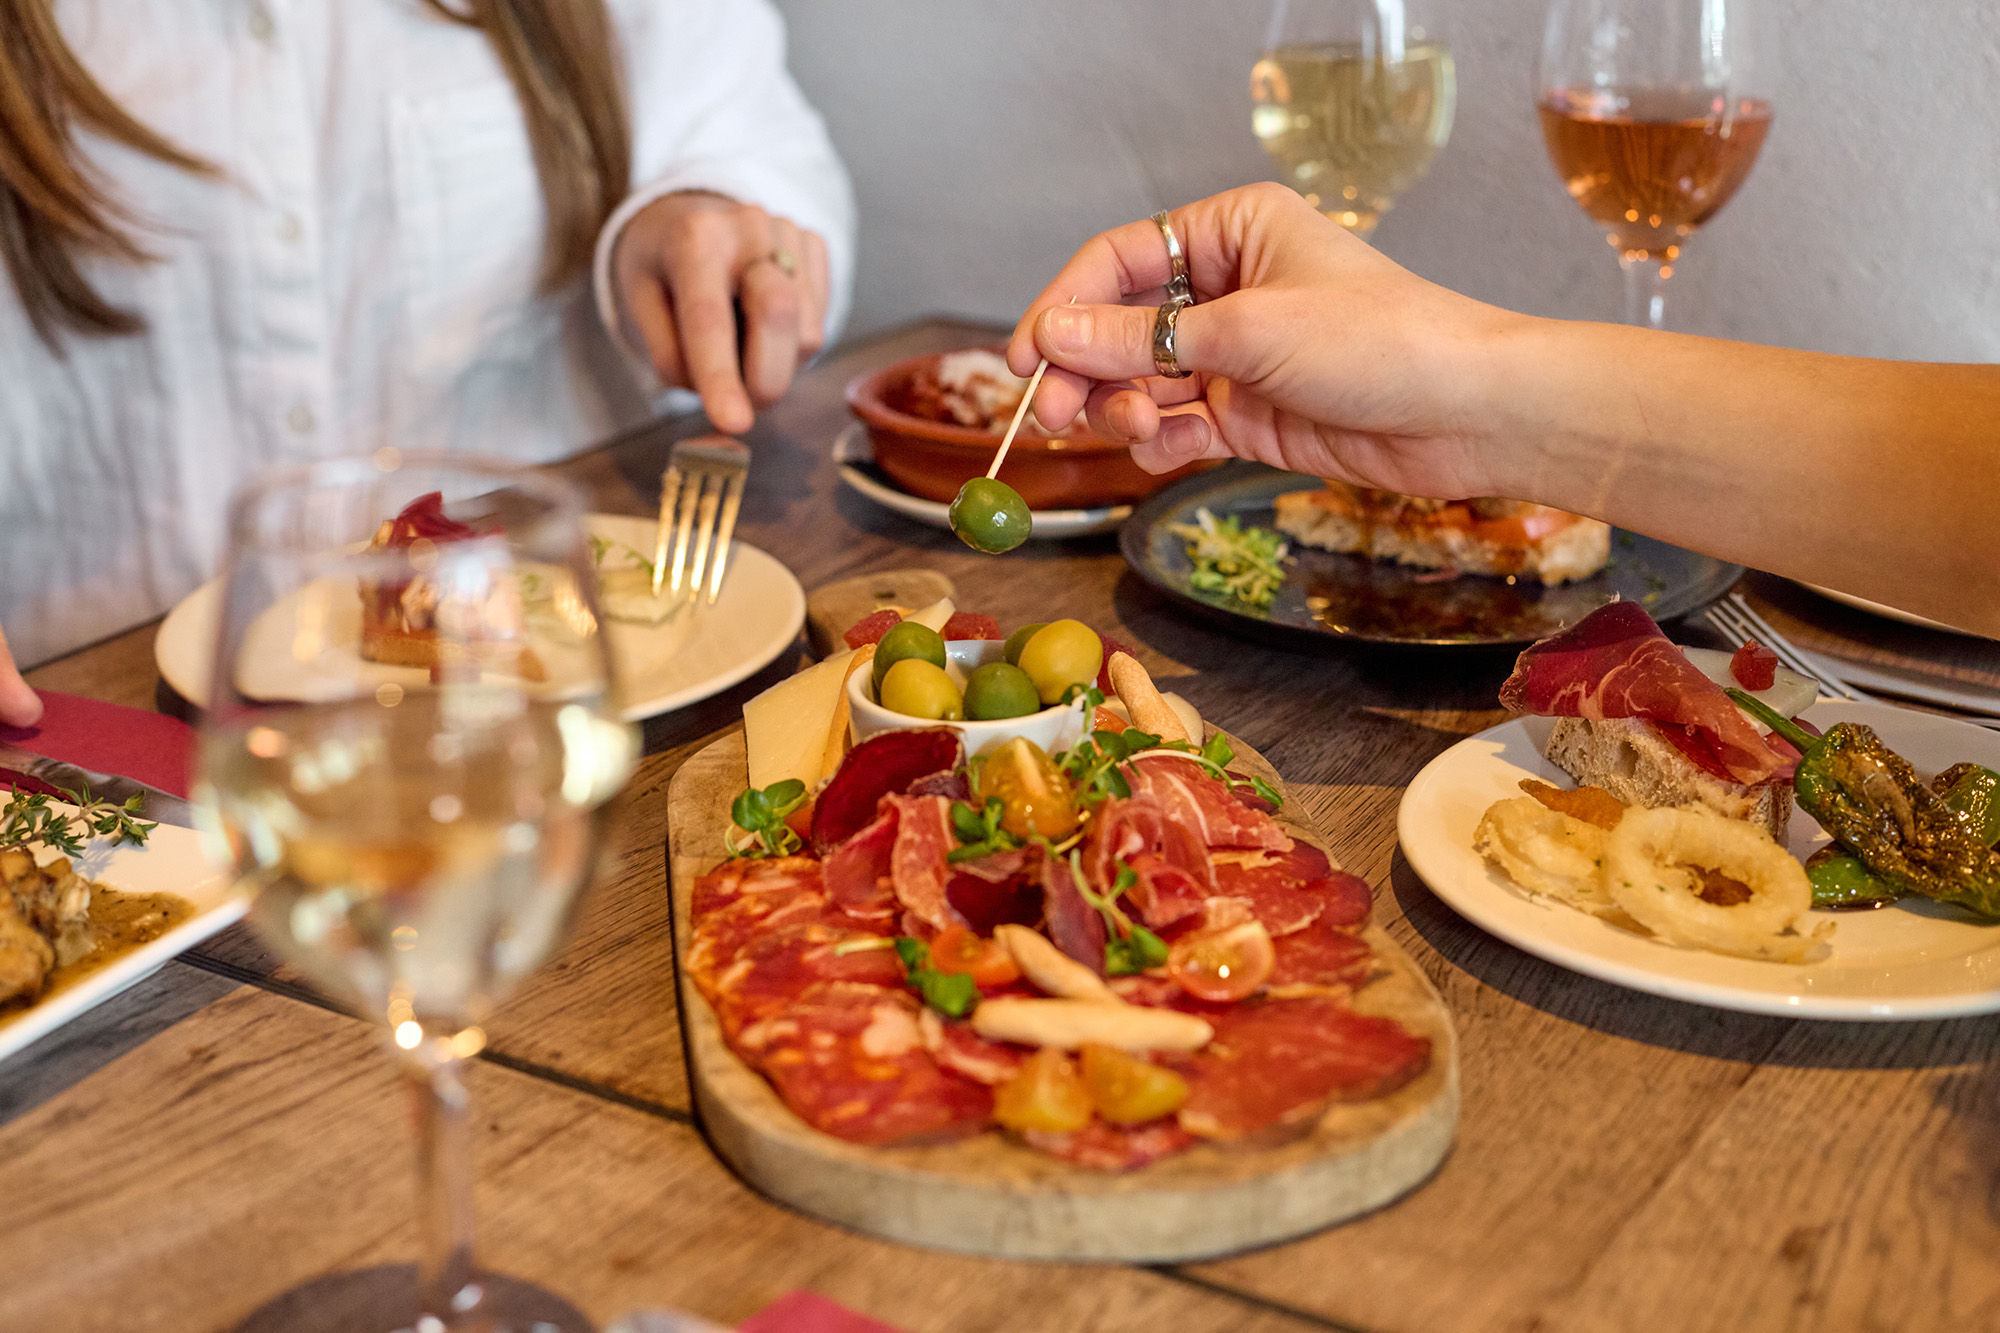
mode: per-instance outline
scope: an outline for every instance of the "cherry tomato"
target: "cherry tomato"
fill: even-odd
[[[1054,1047],[1044,1047],[1029,1058],[1018,1073],[994,1089],[994,1118],[999,1124],[1018,1131],[1039,1130],[1061,1132],[1083,1129],[1090,1121],[1094,1110],[1090,1093],[1068,1056]]]
[[[814,801],[809,797],[805,802],[785,817],[785,824],[805,843],[811,845],[811,824]]]
[[[983,938],[966,926],[954,924],[944,929],[930,943],[931,967],[937,971],[969,974],[981,989],[990,989],[1005,986],[1019,979],[1020,972],[1008,950],[996,941]]]
[[[1109,1046],[1085,1045],[1080,1052],[1082,1077],[1100,1117],[1113,1124],[1140,1124],[1170,1114],[1186,1102],[1190,1090],[1184,1078],[1175,1072]]]
[[[1003,807],[1001,827],[1018,838],[1041,837],[1058,842],[1075,830],[1080,821],[1072,788],[1045,752],[1024,737],[1015,737],[1004,742],[988,756],[978,770],[977,786],[979,797],[1000,799]]]
[[[1269,977],[1275,965],[1275,949],[1267,929],[1260,921],[1252,920],[1217,931],[1204,931],[1178,941],[1171,947],[1167,966],[1171,977],[1190,995],[1208,1002],[1234,1002],[1252,995]]]

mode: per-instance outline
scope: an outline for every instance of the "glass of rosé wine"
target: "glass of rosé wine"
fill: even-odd
[[[1757,65],[1745,0],[1550,0],[1537,82],[1538,113],[1549,154],[1569,193],[1604,228],[1626,274],[1628,323],[1663,328],[1665,289],[1689,237],[1727,203],[1749,173],[1771,126],[1773,110]]]

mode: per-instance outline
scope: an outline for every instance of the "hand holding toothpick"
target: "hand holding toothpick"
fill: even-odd
[[[975,478],[965,483],[947,511],[952,530],[965,544],[988,554],[998,554],[1014,549],[1030,535],[1033,520],[1021,495],[996,478],[1050,362],[1044,356],[1036,368],[984,478]]]

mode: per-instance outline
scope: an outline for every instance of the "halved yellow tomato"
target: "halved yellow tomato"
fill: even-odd
[[[1099,1115],[1110,1124],[1137,1124],[1154,1120],[1178,1110],[1190,1095],[1187,1082],[1177,1073],[1110,1046],[1085,1044],[1080,1053],[1082,1077]]]
[[[1200,932],[1173,943],[1167,964],[1170,976],[1189,994],[1208,1002],[1232,1002],[1246,998],[1263,985],[1275,966],[1275,949],[1268,931],[1261,922],[1253,919],[1221,930]]]
[[[1001,1125],[1019,1131],[1038,1130],[1062,1132],[1082,1129],[1091,1121],[1093,1110],[1092,1096],[1068,1056],[1056,1048],[1048,1047],[1038,1050],[1014,1076],[994,1089],[994,1118]]]
[[[1075,830],[1080,820],[1071,787],[1046,753],[1038,746],[1023,737],[1014,737],[1003,743],[984,760],[978,771],[978,796],[1002,801],[1001,827],[1018,838],[1042,837],[1057,842]]]

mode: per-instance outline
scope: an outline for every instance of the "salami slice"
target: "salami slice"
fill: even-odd
[[[1358,1100],[1386,1095],[1420,1073],[1429,1061],[1430,1043],[1387,1018],[1358,1014],[1336,997],[1317,997],[1250,1002],[1213,1016],[1215,1036],[1202,1051],[1165,1060],[1190,1081],[1190,1096],[1177,1115],[1182,1129],[1206,1139],[1233,1140],[1264,1132],[1305,1131],[1329,1101]]]
[[[1218,894],[1247,900],[1253,914],[1275,939],[1303,929],[1320,916],[1326,905],[1326,899],[1314,882],[1294,877],[1279,863],[1251,864],[1219,857],[1216,867]]]
[[[768,859],[736,858],[724,862],[697,881],[691,896],[691,915],[698,921],[710,912],[747,895],[817,893],[821,890],[821,864],[806,856]]]
[[[1276,962],[1266,985],[1272,988],[1296,986],[1357,986],[1368,980],[1374,966],[1368,944],[1357,934],[1337,928],[1323,917],[1305,929],[1274,940]]]
[[[696,921],[687,952],[687,964],[698,985],[706,992],[714,989],[714,981],[750,942],[759,937],[794,925],[822,921],[832,910],[824,894],[811,892],[792,895],[762,894],[748,895],[710,912]]]
[[[769,1079],[785,1103],[810,1126],[854,1143],[873,1144],[950,1137],[980,1129],[990,1118],[993,1097],[986,1087],[940,1066],[923,1044],[918,1024],[919,1004],[905,991],[835,981],[811,986],[764,1026],[753,1062]]]
[[[896,838],[899,814],[894,803],[884,800],[875,820],[834,849],[824,861],[823,877],[828,896],[845,911],[863,921],[888,921],[894,919],[899,905],[892,884],[892,854]]]
[[[815,920],[756,935],[714,979],[712,987],[704,990],[727,1037],[747,1053],[758,1040],[750,1030],[758,1021],[788,1006],[814,985],[833,980],[902,988],[903,968],[892,948],[871,947],[842,953],[840,945],[867,944],[883,937],[855,926],[838,911],[828,910]]]
[[[1027,1048],[988,1040],[980,1036],[965,1022],[946,1022],[933,1011],[926,1008],[920,1016],[920,1026],[926,1047],[942,1066],[982,1084],[994,1087],[1016,1074],[1030,1054]]]
[[[1077,1165],[1104,1171],[1132,1170],[1186,1148],[1199,1140],[1171,1118],[1136,1126],[1117,1126],[1095,1119],[1082,1130],[1070,1132],[1030,1131],[1022,1136],[1034,1148]]]
[[[1343,872],[1334,872],[1316,886],[1326,901],[1320,918],[1332,926],[1355,927],[1367,921],[1372,910],[1373,894],[1367,882],[1354,875]]]

